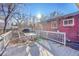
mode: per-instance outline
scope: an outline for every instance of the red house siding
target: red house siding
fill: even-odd
[[[65,32],[66,34],[67,41],[68,40],[76,42],[79,42],[79,13],[73,13],[71,14],[70,14],[60,17],[54,19],[54,21],[52,18],[52,20],[48,22],[42,23],[43,29],[43,30],[48,31],[52,31],[57,30],[55,31]],[[66,20],[71,18],[75,19],[74,20],[74,25],[72,26],[63,26],[63,20]],[[54,26],[56,23],[57,22],[57,29],[53,28],[53,24]],[[56,22],[54,22],[55,19]],[[52,26],[51,27],[51,25],[52,25]]]
[[[78,22],[78,17],[79,15],[77,15],[73,17],[74,19],[74,26],[63,26],[63,20],[60,20],[59,29],[60,32],[65,32],[66,33],[66,37],[70,40],[72,41],[79,42],[78,33],[79,28],[78,30],[79,23]],[[71,18],[71,17],[70,16],[70,18]],[[66,20],[66,19],[65,18],[65,20]]]

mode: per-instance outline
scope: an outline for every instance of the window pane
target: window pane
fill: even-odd
[[[65,26],[67,23],[67,21],[64,21]]]
[[[73,22],[73,20],[69,20],[69,24],[72,24]]]

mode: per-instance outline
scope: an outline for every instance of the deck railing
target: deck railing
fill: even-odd
[[[12,31],[10,31],[6,33],[1,35],[3,38],[5,45],[7,44],[12,37]]]
[[[2,36],[1,40],[2,39],[0,42],[0,55],[4,49],[7,45],[9,41],[12,37],[12,31],[10,31],[5,33],[1,35],[0,36],[1,38]]]
[[[66,33],[62,32],[58,32],[48,31],[42,31],[38,30],[35,32],[39,35],[37,36],[40,36],[44,38],[58,42],[63,44],[66,45]]]

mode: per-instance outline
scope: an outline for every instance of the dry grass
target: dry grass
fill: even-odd
[[[35,38],[33,38],[31,39],[23,35],[22,34],[20,38],[18,37],[13,36],[12,40],[10,40],[9,45],[21,45],[28,44],[29,45],[33,43],[34,41],[35,43]],[[14,35],[15,35],[15,34],[14,33]]]
[[[11,41],[10,39],[9,46],[19,46],[29,44],[27,45],[31,45],[36,41],[32,41],[28,39],[27,40],[23,39],[12,39]]]
[[[9,44],[13,44],[24,43],[27,41],[25,40],[19,40],[13,39],[15,40],[10,40]]]
[[[10,39],[9,45],[14,45],[21,44],[25,44],[27,40],[16,38],[11,40]]]

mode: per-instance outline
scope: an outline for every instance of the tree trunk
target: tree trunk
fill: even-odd
[[[6,18],[5,16],[5,21],[4,19],[5,22],[3,30],[3,33],[7,32],[6,31],[7,21],[9,17],[10,14],[8,14]]]

